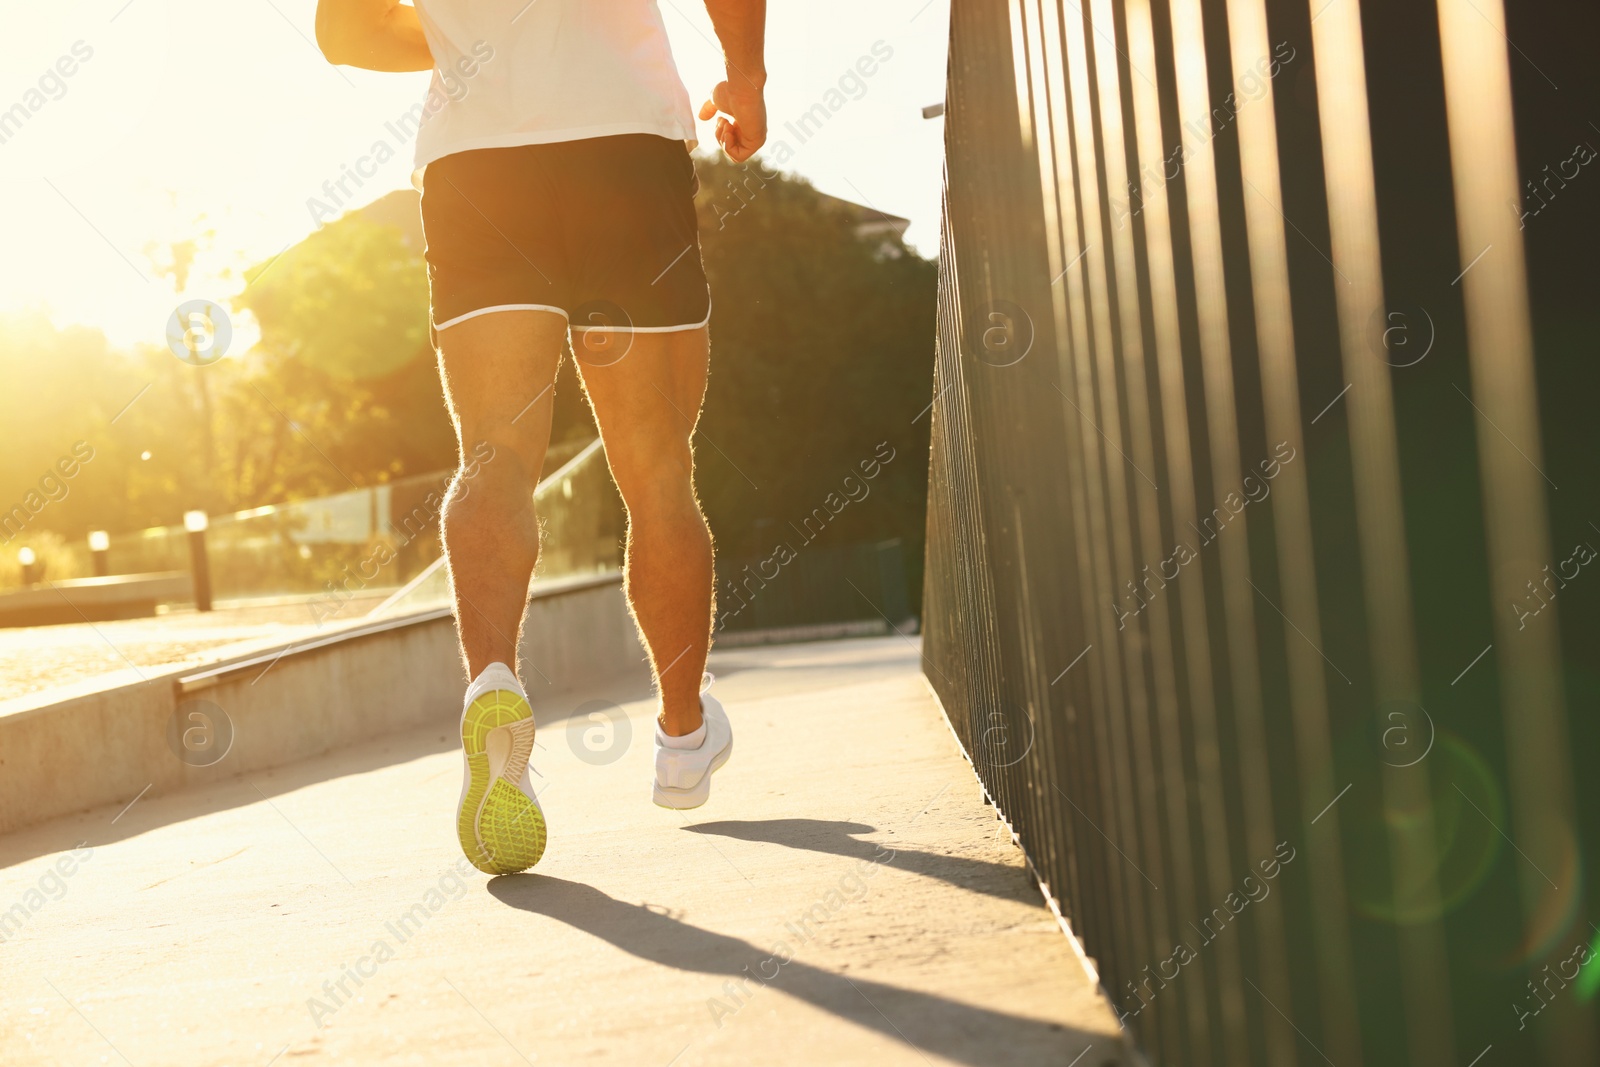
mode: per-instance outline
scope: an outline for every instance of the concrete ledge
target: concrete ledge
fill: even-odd
[[[231,659],[200,670],[188,666],[51,705],[0,716],[0,834],[70,812],[128,801],[142,794],[157,795],[293,762],[394,731],[429,725],[454,728],[466,679],[457,650],[454,620],[447,608],[387,620],[363,621],[324,635]],[[590,684],[649,678],[647,662],[623,598],[619,575],[609,574],[553,582],[534,591],[525,620],[523,649],[525,682],[536,705]]]
[[[17,590],[0,592],[0,627],[33,626],[139,618],[154,615],[158,604],[191,601],[193,597],[193,580],[189,572],[161,572],[63,580]]]

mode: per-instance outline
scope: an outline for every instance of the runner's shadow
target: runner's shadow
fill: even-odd
[[[787,961],[742,939],[709,931],[684,922],[659,908],[619,901],[591,886],[536,874],[495,877],[488,884],[490,893],[507,905],[556,920],[593,935],[634,956],[657,965],[729,979],[708,998],[707,1028],[731,1025],[733,1015],[751,999],[770,995],[767,986],[889,1037],[971,1065],[1065,1063],[1091,1043],[1109,1044],[1109,1037],[860,978],[851,978],[804,963],[801,959],[812,936],[792,923],[774,933],[794,957]]]
[[[1039,904],[1039,899],[1023,867],[860,840],[857,836],[877,832],[875,827],[863,823],[802,818],[766,820],[727,820],[689,825],[683,829],[748,841],[771,843],[793,848],[873,861],[952,884],[960,888],[1011,901]]]

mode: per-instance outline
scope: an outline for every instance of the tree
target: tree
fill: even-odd
[[[924,412],[931,398],[937,276],[936,265],[915,255],[894,236],[861,237],[862,210],[821,194],[802,180],[719,159],[699,161],[702,251],[714,296],[711,381],[697,454],[706,506],[723,556],[766,555],[778,541],[807,530],[803,519],[826,501],[886,441],[895,457],[872,483],[870,503],[844,508],[819,539],[835,545],[897,537],[906,542],[917,578],[923,534],[930,420]]]
[[[452,466],[455,450],[429,343],[427,274],[420,252],[400,229],[352,213],[325,227],[276,258],[252,268],[235,307],[249,310],[260,324],[261,339],[248,364],[248,380],[229,399],[234,414],[265,410],[276,418],[265,442],[235,442],[235,481],[258,497],[333,491]]]

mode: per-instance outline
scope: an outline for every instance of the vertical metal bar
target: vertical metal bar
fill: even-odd
[[[1517,866],[1527,925],[1560,906],[1559,891],[1540,870],[1576,870],[1577,842],[1557,617],[1522,631],[1508,607],[1522,601],[1524,581],[1553,563],[1542,462],[1527,281],[1521,225],[1508,206],[1521,202],[1515,151],[1509,63],[1503,0],[1438,0],[1445,97],[1461,257],[1473,399],[1484,415],[1478,426],[1478,447],[1488,545],[1495,635],[1517,844],[1529,861]],[[1558,994],[1539,1030],[1545,1061],[1559,1067],[1578,1067],[1599,1061],[1592,1003]],[[1530,970],[1566,955],[1572,947],[1562,943],[1530,962]]]
[[[1125,999],[1120,986],[1129,979],[1129,959],[1148,955],[1140,879],[1126,855],[1133,843],[1119,822],[1132,815],[1126,755],[1113,744],[1114,730],[1124,715],[1115,632],[1109,613],[1096,611],[1095,604],[1109,604],[1110,565],[1100,442],[1094,418],[1085,411],[1094,407],[1085,273],[1073,265],[1058,283],[1065,286],[1070,338],[1062,337],[1064,415],[1080,443],[1086,502],[1085,524],[1091,564],[1079,599],[1087,633],[1095,634],[1095,649],[1087,659],[1091,706],[1087,709],[1096,753],[1099,803],[1076,813],[1101,839],[1096,843],[1108,892],[1123,933],[1114,941],[1096,949],[1103,982],[1117,1000]],[[1025,6],[1037,69],[1038,98],[1044,100],[1049,111],[1057,221],[1061,227],[1062,253],[1068,264],[1081,260],[1085,247],[1079,229],[1076,194],[1079,179],[1070,162],[1073,154],[1070,105],[1065,84],[1067,62],[1062,56],[1054,2],[1043,5],[1052,17],[1044,23],[1038,0],[1027,0]]]
[[[1078,934],[1090,947],[1112,943],[1111,926],[1119,912],[1104,892],[1103,866],[1078,840],[1085,830],[1070,793],[1094,792],[1098,771],[1094,747],[1082,730],[1095,700],[1085,699],[1081,673],[1061,686],[1066,720],[1062,743],[1070,754],[1064,762],[1051,761],[1040,787],[1043,805],[1063,834],[1072,896],[1071,914]],[[1039,170],[1046,265],[1052,278],[1063,263],[1054,159],[1049,112],[1042,88],[1042,60],[1033,57],[1030,42],[1037,43],[1037,34],[1030,38],[1024,16],[1025,0],[1009,0],[1007,8],[1022,144],[1035,151]],[[1064,450],[1073,531],[1072,542],[1079,586],[1066,594],[1079,599],[1092,574],[1086,529],[1088,511],[1083,498],[1081,457],[1069,442]],[[1058,287],[1049,286],[1053,346],[1065,345],[1068,334],[1066,306]],[[1041,724],[1054,753],[1056,736],[1052,723]]]
[[[1067,262],[1062,225],[1055,136],[1036,19],[1030,22],[1029,9],[1036,0],[1014,0],[1009,6],[1021,86],[1026,90],[1029,109],[1025,120],[1039,163],[1048,271],[1057,282]],[[1088,671],[1068,681],[1069,692],[1087,700],[1067,697],[1074,759],[1049,781],[1052,793],[1067,805],[1055,804],[1076,839],[1092,833],[1079,802],[1098,794],[1103,778],[1093,734],[1086,731],[1102,703],[1097,674]],[[1121,898],[1109,890],[1100,842],[1091,840],[1078,850],[1080,871],[1089,875],[1081,887],[1080,929],[1097,959],[1121,937],[1113,931],[1124,923]],[[1069,439],[1065,450],[1079,585],[1073,606],[1082,616],[1086,634],[1094,632],[1082,591],[1093,586],[1093,566],[1088,528],[1089,508],[1085,497],[1082,455]],[[1071,318],[1062,288],[1052,283],[1049,290],[1056,353],[1066,388],[1073,388],[1066,372]],[[1108,964],[1115,974],[1114,960],[1098,959],[1103,981]],[[1076,423],[1069,417],[1065,425],[1072,428]],[[1077,772],[1068,777],[1064,772],[1070,768]]]
[[[1165,183],[1141,199],[1151,286],[1158,385],[1164,419],[1168,486],[1173,530],[1186,542],[1198,519],[1189,419],[1189,402],[1184,374],[1171,222]],[[1220,902],[1231,889],[1232,870],[1217,723],[1204,572],[1197,567],[1186,573],[1180,569],[1169,583],[1171,596],[1176,596],[1187,686],[1187,714],[1193,733],[1201,838],[1209,899]],[[1229,940],[1216,951],[1221,1032],[1226,1063],[1245,1063],[1246,1045],[1238,947]],[[1158,166],[1164,183],[1166,162],[1159,92],[1155,85],[1140,80],[1133,83],[1135,119],[1142,164]],[[1129,0],[1126,6],[1131,62],[1154,72],[1157,62],[1149,0]],[[1174,70],[1189,60],[1173,55]]]
[[[1194,493],[1187,442],[1189,438],[1171,246],[1171,225],[1163,190],[1165,154],[1162,144],[1158,75],[1149,0],[1127,0],[1123,8],[1132,122],[1123,134],[1137,182],[1129,182],[1125,168],[1118,187],[1138,196],[1142,225],[1159,404],[1158,420],[1144,410],[1149,388],[1143,367],[1142,335],[1137,354],[1129,346],[1130,329],[1124,331],[1136,463],[1155,467],[1154,427],[1161,424],[1166,445],[1165,470],[1171,525],[1163,541],[1158,506],[1154,501],[1141,502],[1144,552],[1155,568],[1156,594],[1147,608],[1157,687],[1158,730],[1167,798],[1169,846],[1172,856],[1174,910],[1180,923],[1204,910],[1198,890],[1203,873],[1196,863],[1182,720],[1190,717],[1194,701],[1209,701],[1209,657],[1198,597],[1191,597],[1178,642],[1198,651],[1189,657],[1187,694],[1180,695],[1174,641],[1175,617],[1166,591],[1182,572],[1165,573],[1164,564],[1172,559],[1177,530],[1194,519]],[[1181,1062],[1210,1067],[1213,1029],[1203,989],[1185,988],[1182,994],[1190,1037]],[[1132,226],[1125,239],[1118,242],[1119,279],[1130,270],[1122,261],[1136,259]],[[1152,163],[1157,167],[1155,188],[1148,188],[1146,173]],[[1217,806],[1221,808],[1220,783],[1213,783]],[[1119,296],[1135,282],[1119,280]]]
[[[1380,707],[1413,706],[1420,694],[1392,393],[1388,367],[1367,346],[1368,319],[1384,305],[1380,248],[1359,5],[1351,3],[1324,4],[1312,0],[1312,28],[1325,161],[1332,258],[1343,362],[1350,385],[1347,407],[1375,699]],[[1428,764],[1399,769],[1384,761],[1381,773],[1384,808],[1414,818],[1415,832],[1390,831],[1390,861],[1397,898],[1404,892],[1422,918],[1397,926],[1410,1062],[1421,1067],[1444,1067],[1455,1062],[1444,934],[1440,921]]]
[[[1237,433],[1238,426],[1213,138],[1187,156],[1185,188],[1193,255],[1210,457],[1215,495],[1224,506],[1244,477]],[[1261,692],[1253,589],[1249,576],[1248,516],[1242,509],[1213,535],[1222,569],[1221,595],[1225,619],[1232,707],[1238,746],[1238,775],[1242,789],[1245,838],[1251,864],[1271,857],[1276,845]],[[1191,115],[1206,114],[1205,129],[1213,128],[1200,0],[1171,0],[1175,37],[1196,44],[1177,71],[1180,108]],[[1261,977],[1269,989],[1289,989],[1280,896],[1272,894],[1253,906]],[[1296,1036],[1288,1019],[1275,1008],[1255,1012],[1264,1022],[1268,1059],[1274,1065],[1297,1063]]]
[[[1112,188],[1126,185],[1114,24],[1107,1],[1095,4],[1091,20],[1082,11],[1062,12],[1069,71],[1079,179],[1079,204],[1087,242],[1083,272],[1094,282],[1091,301],[1099,425],[1108,447],[1102,454],[1111,507],[1110,526],[1112,552],[1120,581],[1131,584],[1140,576],[1139,555],[1160,559],[1153,449],[1144,447],[1142,463],[1124,450],[1125,444],[1140,452],[1124,435],[1117,360],[1138,380],[1137,397],[1127,397],[1136,439],[1148,445],[1142,366],[1142,334],[1133,269],[1131,235],[1110,229],[1102,209],[1101,178]],[[1121,722],[1114,722],[1113,741],[1125,750],[1134,788],[1129,799],[1133,808],[1122,822],[1130,844],[1137,839],[1149,891],[1145,894],[1150,933],[1148,954],[1129,966],[1137,1000],[1154,1014],[1145,1028],[1153,1052],[1176,1051],[1184,1046],[1174,999],[1159,997],[1151,970],[1172,951],[1166,866],[1161,825],[1162,789],[1151,740],[1151,705],[1144,654],[1153,622],[1137,611],[1138,597],[1124,607],[1133,620],[1132,632],[1117,631],[1127,692],[1126,738]],[[1133,531],[1136,524],[1144,535],[1156,531],[1136,554]],[[1115,577],[1110,591],[1113,603],[1125,599]],[[1114,242],[1116,275],[1106,249],[1108,236]],[[1102,143],[1116,146],[1106,151],[1096,150],[1096,131]],[[1146,435],[1139,435],[1137,419],[1144,416]],[[1163,1041],[1154,1041],[1159,1026]]]
[[[1255,310],[1255,322],[1268,440],[1286,442],[1303,458],[1306,450],[1302,431],[1281,187],[1273,79],[1267,77],[1260,96],[1239,107],[1237,120]],[[1335,795],[1320,619],[1313,561],[1313,543],[1306,460],[1282,466],[1276,484],[1277,501],[1273,513],[1277,549],[1302,811],[1308,819]],[[1305,829],[1314,915],[1312,920],[1325,1052],[1334,1062],[1359,1067],[1362,1057],[1351,961],[1337,810],[1330,810]],[[1243,102],[1248,96],[1241,77],[1255,70],[1260,57],[1271,56],[1264,0],[1227,0],[1236,98]]]

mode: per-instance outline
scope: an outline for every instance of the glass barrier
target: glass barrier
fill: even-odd
[[[334,495],[258,508],[209,518],[204,536],[214,598],[218,601],[313,594],[343,587],[352,591],[400,587],[439,557],[438,509],[452,472],[437,472]],[[110,535],[106,563],[110,574],[188,573],[191,569],[190,536],[184,526],[178,525]]]
[[[387,614],[421,609],[448,603],[448,579],[443,564],[439,525],[443,499],[455,472],[439,471],[362,489],[208,517],[203,535],[214,604],[224,607],[304,600],[319,623],[334,616],[357,617],[376,608]],[[553,444],[544,467],[549,472],[533,493],[540,520],[542,549],[535,582],[620,568],[625,515],[598,440]],[[87,542],[69,542],[55,535],[35,538],[35,581],[89,577],[100,567],[109,575],[192,574],[191,534],[183,524],[109,534],[99,561]],[[4,576],[6,586],[21,586],[21,574]]]
[[[532,587],[577,575],[620,571],[626,524],[624,508],[611,477],[600,440],[595,440],[538,484],[534,497],[541,530],[541,547]],[[390,616],[445,606],[450,603],[448,574],[441,555],[405,586],[372,611],[371,616]]]

